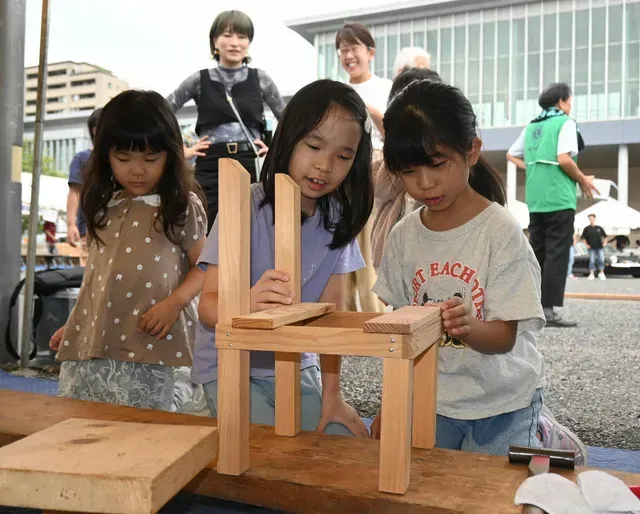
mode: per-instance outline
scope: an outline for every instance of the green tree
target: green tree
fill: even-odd
[[[25,140],[23,146],[22,171],[28,173],[32,173],[34,160],[33,147],[33,140]],[[57,177],[67,177],[67,174],[55,169],[54,159],[49,156],[43,154],[42,163],[42,167],[41,171],[42,175]]]

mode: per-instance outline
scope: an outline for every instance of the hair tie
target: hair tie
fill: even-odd
[[[370,135],[372,131],[372,127],[373,125],[371,117],[368,111],[367,112],[367,116],[364,123],[364,129],[366,133]]]

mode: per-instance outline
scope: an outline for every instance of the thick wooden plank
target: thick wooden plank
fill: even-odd
[[[290,306],[283,306],[268,310],[249,314],[233,318],[232,323],[232,328],[239,328],[269,330],[319,317],[334,312],[336,308],[335,304],[329,303],[316,303],[306,302],[304,303],[296,303]]]
[[[281,173],[275,176],[275,268],[286,273],[291,277],[289,285],[295,295],[294,303],[298,304],[301,300],[302,277],[301,264],[301,219],[300,188],[288,175]],[[301,381],[300,354],[276,352],[275,357],[275,429],[276,435],[293,437],[300,432],[301,420]]]
[[[251,426],[251,469],[239,477],[218,474],[211,466],[188,485],[188,489],[204,495],[303,514],[320,514],[328,511],[345,514],[391,512],[399,514],[435,513],[496,514],[520,514],[520,509],[513,505],[514,492],[527,477],[527,466],[509,465],[507,458],[436,449],[430,451],[417,449],[412,452],[411,483],[405,496],[391,495],[378,492],[378,465],[379,443],[374,440],[322,435],[304,432],[295,438],[275,437],[272,427]],[[19,439],[72,417],[180,425],[215,426],[215,419],[16,392],[0,391],[0,444]],[[610,472],[629,485],[640,484],[640,474]],[[561,474],[574,481],[583,468],[573,471],[557,470]]]
[[[230,159],[219,159],[219,298],[218,307],[220,323],[231,324],[233,317],[250,313],[250,226],[251,206],[250,175],[238,162]],[[236,475],[243,473],[249,466],[249,435],[250,413],[249,380],[249,352],[226,348],[219,348],[218,353],[218,414],[220,419],[219,434],[220,444],[218,468],[221,473]]]
[[[378,317],[380,313],[366,312],[357,312],[337,311],[304,323],[305,326],[312,327],[346,328],[356,328],[362,330],[365,322],[371,319]]]
[[[424,325],[411,334],[403,336],[407,344],[403,349],[403,358],[415,358],[433,346],[438,344],[444,334],[444,330],[441,317],[434,317],[430,322]]]
[[[441,318],[441,311],[440,307],[426,306],[406,306],[396,310],[382,315],[364,323],[364,331],[370,333],[405,334],[410,334],[422,327],[428,324],[437,323]]]
[[[359,329],[298,326],[285,326],[269,331],[259,331],[248,329],[238,329],[219,324],[216,327],[216,345],[219,349],[232,348],[247,350],[299,353],[304,352],[334,355],[380,356],[394,358],[403,358],[403,348],[407,347],[407,353],[413,353],[412,336],[381,334],[366,334]]]
[[[383,359],[382,409],[379,475],[379,490],[386,493],[404,494],[409,486],[411,457],[413,381],[414,375],[414,364],[412,360],[404,359]]]
[[[636,294],[626,294],[604,293],[593,293],[571,292],[565,292],[564,297],[568,299],[577,299],[600,300],[607,300],[630,301],[640,301],[640,295]]]
[[[439,344],[435,344],[414,359],[413,412],[412,447],[417,448],[431,449],[435,447],[436,439],[437,409],[437,395],[438,375],[437,370],[438,352]]]
[[[126,514],[155,513],[208,465],[216,459],[217,429],[213,427],[154,425],[85,419],[69,419],[0,449],[0,504],[5,505],[79,512]]]

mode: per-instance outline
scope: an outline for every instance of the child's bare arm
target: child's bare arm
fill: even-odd
[[[212,265],[208,265],[204,277],[204,282],[200,299],[198,312],[200,321],[205,325],[209,327],[215,327],[218,321],[218,266]]]
[[[321,433],[331,421],[343,424],[357,437],[369,438],[369,433],[356,411],[342,400],[340,386],[341,356],[337,355],[320,355],[320,361],[323,387],[322,396],[322,415],[316,430]],[[335,303],[338,310],[345,310],[345,291],[346,287],[345,280],[346,275],[332,274],[320,298],[320,303]]]

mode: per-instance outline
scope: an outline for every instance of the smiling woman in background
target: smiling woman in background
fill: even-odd
[[[253,183],[257,179],[256,154],[263,155],[268,151],[262,137],[265,130],[264,103],[268,105],[276,118],[280,120],[285,104],[276,86],[270,76],[262,70],[248,67],[250,60],[248,50],[254,36],[254,27],[250,18],[241,11],[232,10],[220,13],[211,26],[209,38],[212,55],[218,63],[217,67],[201,70],[188,77],[167,99],[175,113],[189,100],[195,100],[198,110],[196,131],[200,139],[199,144],[185,151],[187,159],[196,156],[196,178],[202,187],[207,198],[209,229],[213,223],[218,213],[218,159],[228,157],[239,161],[251,174]],[[240,120],[231,105],[227,95],[231,96]]]

